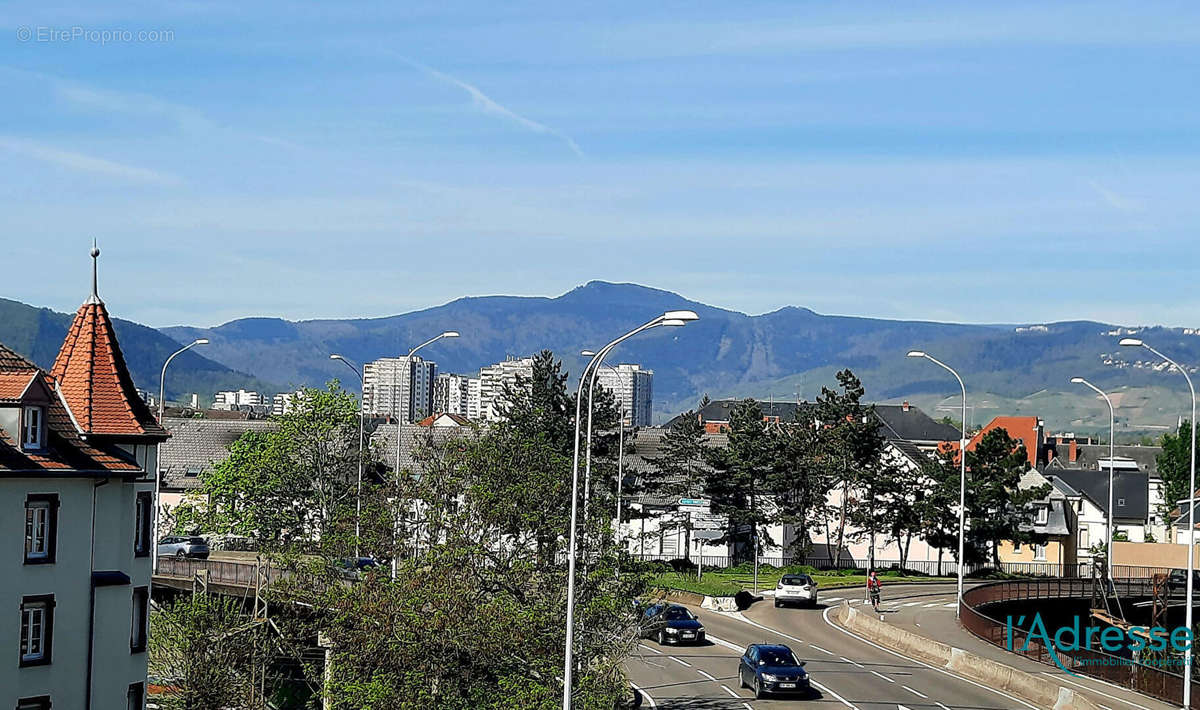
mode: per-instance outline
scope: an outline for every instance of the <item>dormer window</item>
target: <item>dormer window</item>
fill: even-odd
[[[1048,507],[1043,506],[1039,506],[1037,510],[1036,516],[1036,520],[1037,524],[1042,525],[1046,524],[1048,520]]]
[[[35,450],[43,448],[44,442],[45,416],[43,407],[37,406],[25,406],[22,427],[22,448],[28,450]]]

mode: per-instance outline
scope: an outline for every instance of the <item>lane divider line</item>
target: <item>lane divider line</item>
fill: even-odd
[[[743,651],[743,648],[721,638],[713,636],[710,634],[706,636],[709,641],[739,653],[740,655]]]
[[[912,688],[906,685],[901,685],[901,687],[918,696],[923,698],[928,699],[928,696],[923,693]]]
[[[670,659],[686,667],[692,668],[691,664],[676,657],[672,656],[671,655]]]
[[[885,675],[874,670],[869,670],[870,673],[877,676],[877,677],[881,678],[890,683],[895,683],[896,681]]]
[[[839,656],[841,660],[851,664],[861,669],[865,668],[863,665],[844,656]]]
[[[827,625],[861,642],[909,662],[915,663],[930,669],[1009,699],[1033,710],[1038,710],[1037,707],[1021,699],[951,672],[916,659],[906,656],[873,642],[834,623],[829,619],[828,614],[831,608],[826,608],[822,615]]]
[[[656,654],[660,655],[664,655],[662,651],[656,649],[639,643],[639,647],[643,649],[648,650]]]
[[[727,686],[722,684],[720,687],[726,691],[729,695],[735,698],[739,698],[741,697]]]
[[[832,656],[837,654],[834,653],[814,644],[810,643],[810,646],[816,650]]]
[[[703,670],[698,670],[698,673],[703,676],[712,681],[716,682],[717,680],[715,677],[708,673]]]
[[[826,686],[814,680],[810,679],[810,683],[821,691],[830,695],[847,707],[853,710],[859,710],[856,706],[852,704],[844,698]]]

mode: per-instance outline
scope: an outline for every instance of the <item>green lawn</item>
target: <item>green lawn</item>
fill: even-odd
[[[709,596],[731,596],[744,589],[749,591],[753,586],[753,572],[716,570],[711,572],[705,571],[702,579],[698,581],[695,574],[668,572],[653,576],[651,584],[656,587],[679,589]],[[854,586],[865,587],[866,577],[861,574],[844,575],[840,574],[822,574],[818,572],[811,575],[821,589],[837,586]],[[760,568],[758,590],[773,590],[786,570]],[[952,578],[943,578],[920,576],[904,576],[883,574],[880,578],[885,587],[890,584],[912,581],[953,581]]]

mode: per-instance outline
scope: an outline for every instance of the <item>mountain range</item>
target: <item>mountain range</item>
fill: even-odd
[[[350,390],[359,388],[355,376],[328,355],[338,353],[357,363],[398,354],[444,330],[458,330],[462,337],[438,342],[421,351],[444,372],[477,373],[479,366],[551,348],[574,374],[584,366],[579,350],[593,348],[669,309],[695,309],[701,319],[682,328],[655,329],[621,344],[609,362],[635,362],[654,371],[655,415],[661,420],[694,405],[701,395],[813,399],[841,367],[856,371],[874,402],[907,400],[941,414],[959,401],[953,377],[930,363],[904,357],[908,349],[923,349],[957,368],[966,381],[973,406],[984,421],[992,414],[1038,413],[1053,427],[1095,431],[1108,422],[1103,403],[1068,379],[1080,375],[1117,395],[1123,429],[1134,430],[1173,425],[1182,409],[1183,378],[1137,363],[1153,359],[1146,351],[1117,348],[1118,334],[1134,331],[1183,362],[1200,362],[1200,338],[1182,330],[1157,327],[1133,329],[1089,321],[1003,325],[976,325],[824,315],[792,306],[755,316],[692,301],[672,292],[636,285],[594,281],[556,297],[469,296],[435,307],[389,317],[292,321],[273,318],[241,318],[213,328],[178,326],[157,330],[118,320],[117,332],[139,387],[156,387],[162,360],[176,344],[204,336],[212,343],[173,364],[168,390],[172,394],[243,387],[275,391],[340,378]],[[70,316],[0,299],[0,340],[45,366],[52,360]]]

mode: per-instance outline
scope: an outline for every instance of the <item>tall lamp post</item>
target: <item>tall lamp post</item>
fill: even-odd
[[[624,422],[626,411],[623,399],[618,399],[619,411],[619,438],[618,461],[616,488],[616,513],[614,529],[614,538],[619,546],[621,538],[621,497],[623,484]],[[588,476],[585,474],[585,527],[587,516]],[[615,374],[619,380],[620,375],[618,370],[609,364],[601,365]],[[591,445],[589,436],[587,448],[588,468],[590,473],[590,461]],[[580,355],[587,356],[594,356],[596,352],[589,350],[583,350]],[[589,392],[589,423],[590,425],[591,392]],[[620,551],[618,551],[618,566]],[[617,572],[619,578],[619,566]]]
[[[167,368],[176,356],[196,346],[209,344],[209,339],[199,338],[174,352],[165,361],[160,376],[160,393],[158,405],[158,421],[161,427],[164,418],[165,406],[165,377]],[[157,546],[159,538],[159,518],[161,479],[161,468],[156,464],[154,495],[154,539],[152,543],[155,547],[152,559],[152,573],[156,573],[158,566]]]
[[[1139,339],[1131,338],[1124,338],[1119,341],[1119,345],[1125,347],[1143,347],[1156,355],[1179,371],[1187,381],[1191,398],[1191,428],[1189,498],[1196,497],[1196,437],[1197,433],[1196,412],[1197,407],[1196,392],[1187,370],[1170,358]],[[1195,503],[1188,506],[1188,558],[1186,592],[1187,603],[1185,617],[1185,623],[1190,635],[1193,629],[1194,557],[1195,533]],[[1183,688],[1183,705],[1185,709],[1190,707],[1194,639],[1185,649],[1185,658]]]
[[[331,354],[329,359],[341,361],[355,373],[360,378],[360,393],[358,451],[358,467],[356,497],[355,542],[355,557],[360,557],[361,531],[361,500],[363,469],[363,448],[365,405],[365,380],[361,371],[345,357],[339,354]]]
[[[1107,558],[1106,562],[1107,574],[1110,586],[1114,585],[1112,572],[1113,560],[1112,546],[1114,539],[1114,520],[1115,516],[1114,501],[1115,410],[1110,397],[1103,391],[1082,377],[1074,377],[1070,381],[1075,384],[1082,384],[1100,395],[1105,400],[1110,411],[1110,445],[1108,491],[1108,513],[1107,538],[1105,547]]]
[[[967,398],[965,386],[962,379],[954,369],[942,362],[922,351],[913,350],[907,353],[907,357],[918,358],[923,358],[930,361],[951,373],[959,383],[962,393],[962,432],[960,442],[960,489],[957,585],[957,593],[956,618],[960,615],[963,595],[965,555],[965,499],[966,477],[966,457],[969,440],[967,434]]]
[[[698,319],[696,312],[685,310],[668,311],[608,343],[595,354],[581,376],[577,392],[572,473],[570,530],[568,554],[568,583],[566,606],[566,638],[565,642],[562,709],[567,710],[571,709],[572,682],[574,658],[574,607],[579,485],[580,427],[584,382],[589,372],[593,372],[610,350],[620,343],[638,334],[655,327],[664,326],[677,327]]]
[[[402,437],[402,419],[398,399],[396,376],[399,366],[397,362],[397,367],[393,369],[392,396],[395,407],[397,423],[395,454],[395,474],[398,483],[400,472],[400,460]],[[404,364],[409,368],[409,378],[410,402],[411,400],[411,360],[415,353],[426,346],[445,338],[457,338],[461,335],[456,331],[446,331],[417,345],[410,350]],[[393,549],[391,569],[391,576],[394,581],[397,575],[397,557]],[[396,533],[398,536],[399,521],[397,516],[396,525]]]

